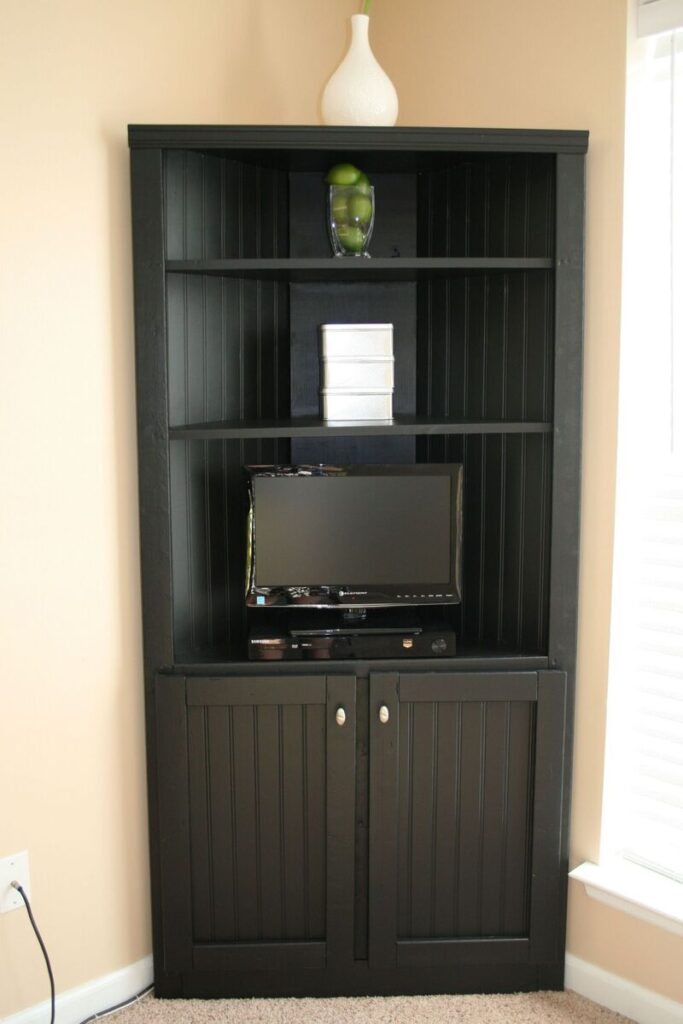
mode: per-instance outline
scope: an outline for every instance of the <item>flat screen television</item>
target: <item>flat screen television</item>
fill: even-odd
[[[414,464],[404,465],[293,466],[248,466],[249,504],[247,531],[247,575],[246,602],[249,607],[365,608],[410,605],[441,605],[459,603],[461,596],[462,505],[462,466],[458,464]]]

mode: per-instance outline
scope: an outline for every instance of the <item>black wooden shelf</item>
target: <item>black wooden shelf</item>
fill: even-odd
[[[305,437],[382,436],[517,434],[547,434],[552,432],[552,423],[544,421],[520,421],[435,419],[431,417],[410,417],[404,416],[388,421],[368,421],[328,422],[315,418],[307,418],[201,423],[169,427],[169,440],[256,439]]]
[[[188,656],[187,661],[181,657],[165,672],[187,676],[199,676],[262,675],[276,666],[282,665],[287,672],[301,674],[318,674],[322,671],[342,672],[353,665],[353,671],[360,676],[374,672],[396,671],[413,672],[456,671],[460,672],[525,671],[542,671],[549,668],[548,655],[488,650],[467,645],[452,658],[361,659],[349,660],[312,660],[277,662],[247,660],[243,658],[230,658],[226,651],[208,650],[197,656]]]
[[[325,169],[330,165],[329,152],[359,151],[374,156],[387,153],[387,170],[403,168],[405,161],[398,163],[397,156],[407,157],[409,166],[430,166],[430,161],[456,153],[512,153],[585,154],[588,144],[588,131],[573,130],[477,128],[318,126],[287,125],[269,126],[265,132],[262,125],[163,125],[128,125],[128,136],[130,149],[159,148],[187,149],[201,151],[221,150],[243,160],[274,153],[284,167],[307,161],[306,166],[315,165],[316,158]]]
[[[550,270],[556,265],[553,259],[544,257],[406,257],[336,258],[331,256],[320,258],[251,258],[196,260],[166,260],[166,272],[195,275],[299,281],[309,281],[414,280],[472,272]]]

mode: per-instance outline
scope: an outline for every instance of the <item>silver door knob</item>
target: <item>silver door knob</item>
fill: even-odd
[[[343,707],[339,707],[336,712],[335,717],[336,723],[340,726],[344,726],[346,719],[346,713]]]
[[[385,724],[389,721],[390,714],[389,713],[389,708],[385,705],[381,705],[379,709],[379,715],[378,715],[380,723]]]

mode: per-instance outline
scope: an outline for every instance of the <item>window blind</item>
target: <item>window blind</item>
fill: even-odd
[[[676,30],[683,27],[683,0],[638,0],[637,23],[637,34],[642,37]]]
[[[683,883],[683,350],[683,30],[660,38],[654,48],[641,43],[640,64],[629,71],[625,204],[625,253],[623,289],[619,443],[610,693],[610,725],[615,761],[611,769],[611,791],[606,797],[619,811],[609,813],[612,851]],[[654,7],[658,0],[642,6]]]
[[[640,570],[634,581],[633,595],[636,606],[633,659],[633,672],[628,682],[625,787],[630,796],[624,825],[622,854],[627,858],[656,869],[683,882],[683,470],[677,467],[675,458],[667,469],[661,467],[652,480],[643,482],[653,490],[645,499],[636,549]]]

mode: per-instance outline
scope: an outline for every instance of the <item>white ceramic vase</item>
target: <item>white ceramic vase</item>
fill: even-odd
[[[369,43],[369,15],[357,14],[351,16],[351,43],[347,54],[326,85],[322,99],[322,118],[325,125],[337,125],[394,126],[398,115],[398,98],[394,86],[375,58]]]

